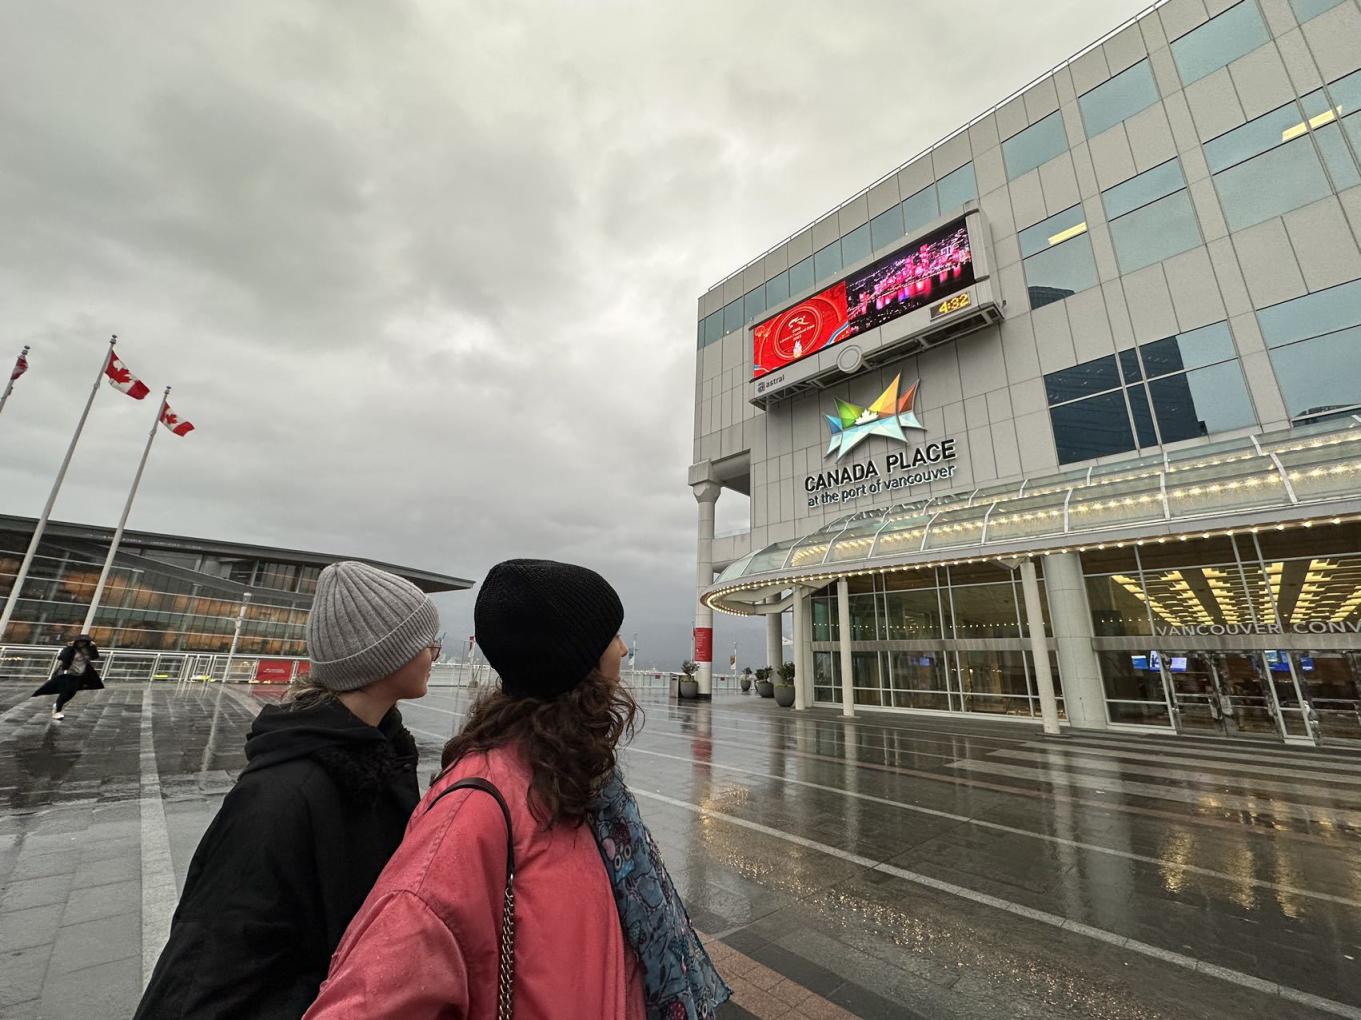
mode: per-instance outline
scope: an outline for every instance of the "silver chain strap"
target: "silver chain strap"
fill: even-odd
[[[504,895],[502,925],[500,943],[498,989],[498,1020],[512,1020],[512,991],[514,982],[515,922],[514,910],[515,905],[514,880],[511,874],[507,879]]]

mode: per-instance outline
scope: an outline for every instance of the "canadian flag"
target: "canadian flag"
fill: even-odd
[[[133,376],[111,349],[105,368],[105,373],[111,386],[137,400],[143,399],[149,392],[149,388],[140,380]]]
[[[18,379],[28,370],[29,366],[25,355],[21,353],[18,357],[12,372],[10,381],[12,382]]]
[[[196,427],[190,422],[182,419],[172,411],[167,402],[161,413],[160,422],[174,434],[178,436],[185,436]]]

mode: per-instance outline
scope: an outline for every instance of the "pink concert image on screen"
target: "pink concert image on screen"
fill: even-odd
[[[845,335],[853,336],[882,325],[907,313],[926,306],[974,283],[974,267],[968,232],[964,222],[960,221],[880,260],[846,279],[848,329]]]

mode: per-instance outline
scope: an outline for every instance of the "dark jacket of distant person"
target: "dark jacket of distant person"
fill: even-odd
[[[250,1018],[256,1020],[300,1017],[315,997],[336,945],[398,844],[419,797],[414,741],[394,708],[376,729],[355,717],[338,701],[327,699],[309,708],[265,707],[253,725],[246,746],[248,764],[195,852],[167,942],[136,1014],[136,1018]]]
[[[61,649],[57,657],[59,663],[51,678],[33,693],[33,697],[56,694],[64,694],[68,697],[81,690],[103,690],[104,685],[96,667],[101,658],[100,652],[89,635],[82,634]],[[76,661],[78,653],[84,656],[83,662]],[[81,671],[72,673],[73,667]]]

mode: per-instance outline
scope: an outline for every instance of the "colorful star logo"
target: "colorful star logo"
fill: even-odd
[[[908,439],[903,432],[904,428],[926,430],[916,416],[913,406],[920,383],[914,383],[900,398],[898,394],[901,376],[897,376],[883,393],[867,408],[837,398],[838,417],[826,416],[830,432],[830,443],[826,456],[836,452],[838,460],[862,441],[872,436],[879,435],[907,444]]]

